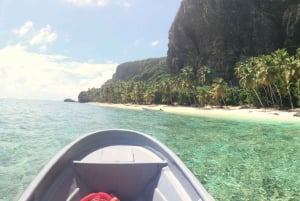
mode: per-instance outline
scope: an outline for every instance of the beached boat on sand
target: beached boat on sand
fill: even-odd
[[[113,193],[122,201],[189,201],[214,200],[195,177],[174,153],[161,143],[145,134],[127,130],[106,130],[87,135],[76,140],[66,147],[51,160],[38,175],[29,186],[18,201],[79,201],[84,197],[92,193],[101,192]]]

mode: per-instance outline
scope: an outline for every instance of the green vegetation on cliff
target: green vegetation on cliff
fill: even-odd
[[[166,60],[166,56],[161,58],[151,58],[144,60],[128,62],[121,64],[117,67],[116,73],[113,75],[112,80],[113,82],[120,80],[127,81],[131,80],[138,81],[145,81],[147,80],[152,81],[157,80],[167,72]]]
[[[300,45],[300,5],[299,0],[220,0],[216,1],[206,0],[183,0],[169,32],[168,58],[157,58],[125,63],[118,66],[117,70],[113,77],[100,88],[94,88],[79,94],[79,102],[96,101],[118,103],[155,104],[204,105],[208,104],[219,105],[241,105],[246,104],[261,107],[295,108],[300,106],[300,69],[299,65],[300,49],[296,50]]]
[[[294,54],[297,47],[300,47],[300,0],[220,0],[216,1],[208,0],[182,0],[180,8],[169,32],[169,41],[167,61],[169,71],[176,74],[185,66],[193,66],[195,73],[200,66],[204,65],[211,69],[213,77],[220,77],[237,85],[237,82],[234,72],[235,64],[249,57],[255,57],[262,54],[270,54],[278,49],[286,48],[290,54]]]
[[[290,56],[286,50],[282,49],[276,51],[270,55],[263,55],[256,57],[252,57],[248,58],[245,62],[238,63],[236,69],[236,73],[239,79],[239,83],[248,94],[253,91],[259,101],[261,106],[278,106],[282,107],[287,106],[288,101],[290,108],[294,108],[295,103],[300,107],[300,48],[298,48],[295,56]]]
[[[193,68],[188,66],[182,68],[180,74],[176,75],[163,74],[156,80],[140,80],[136,81],[133,79],[127,81],[121,80],[115,81],[111,80],[107,82],[100,88],[94,88],[80,93],[78,98],[79,102],[99,102],[122,103],[147,104],[169,104],[192,105],[198,105],[203,106],[207,104],[216,105],[242,105],[246,104],[261,107],[267,107],[294,108],[294,106],[300,106],[300,47],[295,56],[290,56],[285,49],[280,49],[269,55],[263,55],[256,57],[251,57],[244,61],[237,64],[235,69],[241,88],[230,86],[221,78],[212,79],[210,69],[203,65],[195,74]]]

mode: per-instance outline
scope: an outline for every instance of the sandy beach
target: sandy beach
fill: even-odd
[[[123,104],[96,103],[88,103],[91,104],[106,107],[125,109],[143,110],[145,111],[150,110],[167,112],[168,113],[189,115],[196,116],[202,116],[218,118],[246,119],[253,120],[266,120],[282,122],[300,122],[300,117],[296,117],[293,115],[297,112],[291,112],[282,110],[278,110],[270,108],[266,109],[261,109],[251,108],[241,109],[241,107],[230,107],[230,106],[222,108],[212,107],[198,107],[200,108],[194,107],[175,106],[161,105],[145,105]]]

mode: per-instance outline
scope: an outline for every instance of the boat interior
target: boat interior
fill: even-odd
[[[179,158],[166,147],[154,139],[144,134],[126,130],[107,130],[90,134],[74,141],[63,149],[46,165],[29,186],[18,201],[79,201],[89,194],[103,192],[114,195],[122,201],[190,201],[214,200],[206,191]]]
[[[192,200],[189,195],[192,192],[187,192],[182,184],[176,177],[170,169],[167,162],[147,148],[143,147],[123,145],[115,145],[102,148],[94,151],[80,159],[73,161],[72,167],[63,173],[52,187],[54,194],[48,191],[47,200],[55,200],[78,201],[88,194],[95,192],[104,192],[115,195],[122,201],[187,201]],[[67,191],[65,186],[70,186]]]

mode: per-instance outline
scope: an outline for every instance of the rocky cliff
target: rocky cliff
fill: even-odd
[[[292,53],[300,44],[300,4],[299,0],[182,0],[181,6],[171,27],[169,33],[169,47],[167,59],[168,70],[172,73],[178,73],[181,68],[187,65],[193,67],[195,73],[199,66],[206,65],[210,68],[214,76],[224,77],[228,81],[234,81],[234,67],[236,62],[250,56],[255,56],[261,54],[267,54],[279,48],[285,47]]]
[[[165,74],[167,70],[166,61],[166,57],[162,57],[164,58],[151,58],[144,60],[129,62],[124,63],[119,65],[117,68],[116,73],[112,76],[112,81],[124,80],[123,81],[133,80],[137,81],[138,80],[154,80],[159,79],[160,75],[161,75]]]

